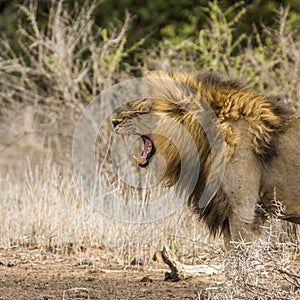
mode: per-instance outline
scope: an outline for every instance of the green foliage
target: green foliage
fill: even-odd
[[[152,51],[145,61],[146,69],[173,68],[183,71],[191,72],[214,71],[231,77],[238,78],[257,91],[273,95],[278,95],[297,109],[300,87],[298,80],[300,73],[300,39],[291,27],[289,9],[280,9],[274,16],[274,23],[271,27],[263,26],[261,32],[254,27],[252,34],[238,33],[236,29],[247,13],[243,2],[237,2],[228,9],[222,10],[219,2],[213,1],[207,6],[208,21],[206,26],[192,34],[182,35],[180,39],[175,36],[164,40],[160,43],[158,51]]]
[[[97,4],[94,13],[95,19],[95,23],[102,28],[110,28],[118,26],[123,22],[127,11],[133,16],[132,25],[129,29],[127,39],[130,46],[142,39],[146,37],[146,42],[147,48],[157,44],[165,39],[178,37],[178,41],[183,36],[192,35],[196,32],[205,27],[207,22],[207,9],[210,5],[211,1],[205,0],[179,0],[172,2],[156,0],[142,2],[137,0],[111,0],[99,1],[95,0],[93,4]],[[298,0],[270,0],[266,1],[260,0],[252,1],[246,0],[242,6],[247,12],[236,26],[236,30],[235,34],[239,35],[243,33],[248,35],[252,33],[253,23],[261,32],[261,28],[262,23],[270,27],[274,21],[274,12],[282,7],[289,7],[291,12],[290,25],[293,30],[300,32],[300,8]],[[3,0],[0,5],[0,30],[9,36],[12,42],[16,39],[16,29],[18,20],[24,21],[26,17],[18,12],[17,7],[18,1],[12,0]],[[37,14],[37,23],[43,27],[47,27],[47,17],[51,9],[51,1],[38,1]],[[63,7],[70,12],[78,10],[86,1],[63,0]],[[219,0],[219,7],[224,11],[236,4],[236,1],[228,0]],[[234,12],[227,17],[234,18]]]
[[[254,36],[254,46],[249,46],[245,55],[245,65],[247,65],[248,73],[255,74],[255,82],[260,90],[265,90],[274,95],[279,95],[283,97],[285,101],[289,103],[297,109],[298,107],[299,92],[300,60],[300,40],[297,33],[296,35],[289,26],[289,13],[287,9],[280,9],[277,14],[275,21],[275,25],[271,27],[265,27],[263,33],[259,34],[258,31]]]
[[[246,39],[245,32],[236,37],[235,30],[237,25],[246,12],[246,10],[243,6],[244,2],[238,2],[223,12],[220,7],[217,0],[209,3],[205,10],[208,15],[208,23],[206,27],[197,31],[192,35],[182,36],[179,43],[177,37],[167,39],[162,42],[160,46],[161,49],[160,56],[168,60],[167,67],[176,67],[181,66],[180,68],[190,71],[201,70],[212,71],[216,71],[227,74],[235,73],[233,70],[239,71],[242,67],[243,61],[241,48]],[[157,64],[152,67],[157,69]],[[151,62],[149,66],[151,69]]]
[[[230,72],[230,68],[239,69],[241,61],[238,54],[241,44],[245,39],[247,35],[242,34],[235,39],[234,36],[234,28],[246,11],[244,7],[238,10],[243,4],[243,2],[238,2],[233,6],[224,12],[222,12],[216,1],[209,3],[208,11],[210,18],[210,27],[199,31],[197,47],[201,54],[201,57],[203,68],[207,69],[218,70],[224,73]],[[233,12],[237,12],[234,18],[230,19],[227,17]]]

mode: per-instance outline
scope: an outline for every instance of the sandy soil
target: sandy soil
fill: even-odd
[[[40,250],[24,250],[16,249],[14,250],[0,250],[0,299],[41,300],[68,299],[158,299],[196,299],[197,292],[202,291],[205,295],[205,289],[209,287],[213,282],[220,280],[216,275],[199,277],[196,279],[174,282],[164,281],[164,273],[169,269],[162,263],[153,263],[153,265],[145,267],[140,267],[134,266],[124,267],[97,259],[82,258],[77,255],[48,255],[42,254]]]

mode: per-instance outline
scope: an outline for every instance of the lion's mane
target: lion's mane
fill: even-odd
[[[207,181],[211,164],[211,149],[204,131],[192,114],[183,107],[189,107],[191,101],[199,101],[198,94],[207,102],[217,117],[220,126],[226,143],[226,161],[230,160],[241,138],[234,134],[234,123],[243,120],[247,122],[247,133],[251,138],[251,148],[257,159],[262,166],[276,156],[276,139],[285,129],[289,113],[284,112],[280,107],[274,104],[265,97],[243,87],[238,81],[230,80],[224,80],[216,74],[208,73],[194,75],[172,72],[156,72],[150,74],[149,78],[169,79],[177,83],[177,89],[170,91],[163,83],[159,85],[156,80],[151,88],[159,90],[163,98],[171,98],[179,100],[180,106],[172,102],[158,99],[152,100],[142,100],[133,104],[131,110],[146,113],[163,113],[183,125],[191,134],[197,145],[199,154],[199,162],[190,162],[190,167],[200,162],[200,172],[195,189],[190,196],[188,204],[206,224],[213,235],[228,230],[228,217],[231,213],[232,205],[222,187],[216,192],[205,208],[199,207],[199,200]],[[180,159],[179,154],[172,142],[162,136],[156,136],[155,143],[158,153],[162,153],[167,161],[168,166],[165,178],[171,184],[177,180],[180,172]],[[188,173],[182,186],[183,190],[190,178]],[[186,156],[189,152],[189,145],[186,145]],[[170,133],[173,128],[164,128]],[[190,87],[191,91],[187,90],[185,86]],[[182,97],[183,93],[187,97]]]

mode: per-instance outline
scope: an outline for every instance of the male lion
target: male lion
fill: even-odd
[[[267,215],[273,213],[280,202],[284,210],[280,218],[295,223],[300,223],[300,119],[296,116],[271,103],[267,98],[242,87],[239,83],[231,80],[227,81],[214,74],[191,75],[173,72],[158,72],[151,74],[150,78],[154,78],[171,80],[177,84],[175,90],[170,91],[170,87],[165,87],[162,79],[160,86],[154,81],[151,88],[160,90],[160,98],[147,98],[135,101],[120,113],[113,121],[114,130],[126,140],[128,136],[132,134],[140,136],[144,143],[142,149],[134,157],[140,167],[150,167],[156,154],[162,155],[167,162],[164,178],[168,185],[173,185],[180,176],[181,169],[181,160],[184,155],[188,166],[186,170],[192,169],[195,164],[200,164],[200,172],[197,173],[196,184],[189,196],[188,203],[192,210],[197,213],[207,226],[213,235],[223,233],[225,245],[230,248],[230,241],[247,240],[252,240],[257,234]],[[212,163],[212,153],[207,134],[188,107],[192,104],[198,102],[200,98],[205,100],[216,116],[223,135],[226,146],[226,166],[221,183],[204,206],[199,204],[199,200],[205,187],[209,183],[208,179]],[[179,143],[182,132],[173,129],[168,125],[163,125],[162,119],[167,117],[185,127],[193,138],[199,154],[194,161],[186,160],[189,156],[191,145],[184,145],[184,151],[180,153],[170,138],[160,133],[164,132],[176,136]],[[161,126],[159,134],[142,130],[148,125],[137,117],[147,115],[159,116],[156,126]],[[189,180],[193,179],[194,173],[190,172],[181,183],[183,191],[189,185]]]

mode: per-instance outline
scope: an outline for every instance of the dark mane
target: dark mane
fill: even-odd
[[[226,80],[225,80],[218,74],[214,72],[205,72],[199,74],[195,76],[196,80],[197,80],[202,83],[205,87],[210,88],[227,88],[240,90],[244,90],[245,88],[239,80],[230,79]]]

